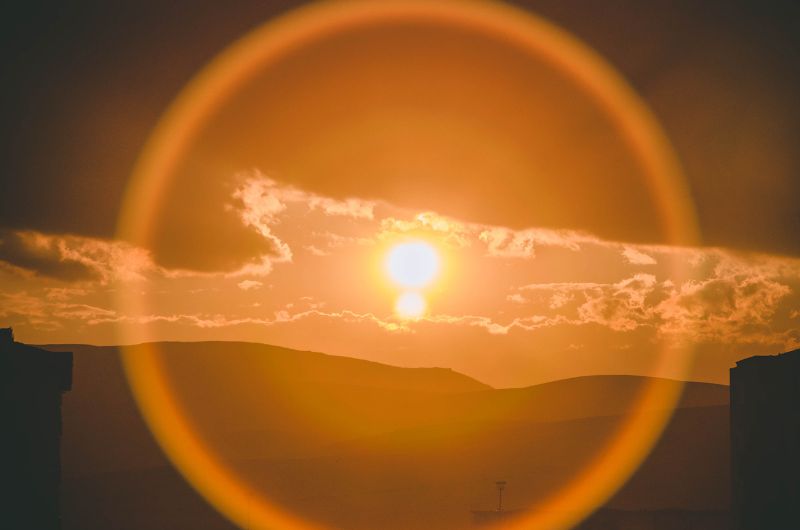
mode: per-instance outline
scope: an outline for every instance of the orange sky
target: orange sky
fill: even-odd
[[[720,249],[627,244],[603,240],[587,233],[536,228],[519,230],[452,219],[433,212],[402,209],[383,202],[353,199],[344,202],[283,185],[254,170],[235,176],[236,186],[228,201],[231,213],[279,250],[229,271],[213,273],[171,269],[155,264],[147,252],[127,244],[86,238],[20,233],[19,244],[85,269],[87,276],[70,282],[28,275],[12,267],[3,268],[4,308],[14,308],[13,323],[21,340],[41,342],[116,342],[116,325],[125,324],[148,338],[188,340],[221,339],[255,341],[371,359],[397,365],[450,367],[497,386],[517,386],[589,373],[653,373],[662,347],[684,339],[701,345],[695,377],[724,382],[727,365],[745,354],[797,348],[797,291],[800,279],[798,260],[760,255],[743,255]],[[401,289],[389,280],[381,264],[388,247],[409,237],[428,241],[438,249],[444,261],[444,271],[424,292],[430,308],[421,320],[403,320],[394,314],[393,303]],[[121,285],[144,293],[148,308],[142,315],[124,314],[114,307],[112,294]],[[676,280],[676,265],[691,271],[690,279]]]
[[[211,109],[183,145],[156,201],[138,203],[151,229],[137,238],[114,239],[10,228],[3,233],[4,249],[17,257],[0,262],[1,315],[25,342],[119,342],[118,326],[125,326],[133,339],[247,340],[366,358],[403,366],[448,366],[496,386],[517,386],[589,373],[640,373],[678,376],[658,367],[660,355],[684,340],[699,344],[694,378],[725,382],[728,367],[741,356],[797,348],[799,259],[713,247],[684,247],[672,242],[653,176],[619,115],[554,58],[491,28],[423,19],[395,19],[333,31],[290,47],[252,71]],[[404,321],[392,313],[398,290],[382,276],[379,265],[390,245],[413,235],[438,247],[447,269],[426,291],[429,310],[419,321]],[[133,313],[115,303],[121,291],[143,297],[145,310]]]

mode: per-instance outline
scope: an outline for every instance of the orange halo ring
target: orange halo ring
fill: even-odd
[[[694,245],[700,242],[695,215],[682,171],[667,139],[651,112],[635,93],[600,56],[565,31],[529,13],[496,2],[465,0],[426,2],[422,0],[324,1],[301,8],[268,22],[229,47],[187,85],[166,112],[147,143],[135,167],[125,195],[118,225],[118,237],[146,246],[154,227],[153,221],[172,171],[204,122],[251,75],[289,51],[328,34],[387,20],[423,20],[469,27],[509,41],[550,61],[580,84],[615,121],[647,174],[647,185],[657,207],[669,244]],[[148,424],[164,451],[190,483],[220,511],[241,527],[289,530],[313,530],[323,528],[271,504],[260,492],[241,482],[215,455],[195,431],[173,395],[154,346],[146,344],[133,350],[123,349],[123,359],[128,379],[138,404]],[[683,386],[655,380],[645,390],[617,434],[578,477],[540,506],[505,527],[550,529],[569,528],[587,516],[617,490],[644,459],[668,422]],[[127,314],[144,314],[145,302],[137,291],[123,288],[117,289],[117,305]],[[693,354],[687,345],[660,359],[675,374],[685,374]],[[129,344],[141,338],[124,325],[120,325],[121,343]]]

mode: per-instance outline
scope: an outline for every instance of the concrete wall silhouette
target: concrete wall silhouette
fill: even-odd
[[[738,362],[730,371],[731,395],[732,492],[734,525],[735,530],[781,530],[800,529],[800,349],[779,355],[752,357]]]
[[[0,528],[48,530],[60,529],[59,504],[59,488],[61,472],[60,451],[62,393],[71,388],[72,366],[72,354],[47,351],[15,342],[11,328],[1,328],[0,333]]]

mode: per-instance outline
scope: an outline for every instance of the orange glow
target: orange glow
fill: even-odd
[[[401,318],[410,319],[415,319],[421,317],[425,312],[427,305],[424,298],[420,293],[413,291],[408,291],[402,293],[397,299],[395,306],[395,311]]]
[[[596,54],[567,33],[541,19],[498,3],[457,0],[440,2],[390,1],[323,2],[300,9],[270,22],[239,41],[201,72],[183,91],[159,123],[138,162],[126,195],[118,229],[120,238],[145,245],[160,237],[160,218],[171,209],[166,200],[175,175],[193,165],[186,161],[204,150],[203,140],[214,122],[253,78],[262,75],[291,53],[299,53],[326,38],[364,28],[381,29],[382,25],[394,23],[430,25],[456,29],[512,49],[514,53],[539,58],[563,76],[594,105],[590,109],[615,127],[619,139],[630,154],[630,163],[639,169],[666,238],[673,244],[695,244],[698,238],[692,205],[678,164],[661,129],[634,91]],[[457,175],[485,159],[500,160],[497,167],[518,175],[533,174],[524,148],[514,151],[494,139],[495,130],[480,130],[482,117],[438,116],[434,97],[431,113],[417,118],[397,107],[384,112],[379,108],[361,121],[349,121],[346,114],[341,117],[341,136],[309,137],[307,145],[291,145],[298,153],[285,164],[312,175],[334,170],[327,155],[370,140],[377,131],[389,130],[400,146],[395,154],[382,145],[380,155],[369,156],[369,147],[359,147],[370,172],[386,165],[386,189],[402,198],[404,192],[391,163],[419,164],[420,182],[432,171],[449,167]],[[175,393],[153,346],[132,347],[125,353],[125,366],[135,397],[149,425],[165,452],[197,490],[235,523],[245,528],[310,530],[323,527],[306,519],[302,513],[290,513],[240,478],[200,434]],[[616,435],[579,476],[530,511],[510,528],[570,528],[615,493],[645,457],[668,420],[680,392],[680,385],[654,382],[643,394]],[[439,271],[438,255],[431,245],[423,244],[410,253],[424,265],[408,274],[405,247],[394,247],[400,253],[388,272],[400,286],[418,288],[433,283]],[[132,288],[118,290],[118,305],[128,314],[151,315],[153,301]],[[425,322],[426,301],[419,292],[409,291],[397,298],[397,315]],[[661,362],[677,373],[685,373],[693,353],[687,346],[661,357]],[[430,146],[445,141],[436,134],[443,130],[441,137],[460,139],[459,148],[445,155]],[[121,343],[129,344],[140,339],[121,323]],[[284,111],[298,112],[297,123],[314,123],[310,116],[290,105]],[[367,266],[352,272],[349,284],[358,284]],[[227,168],[227,161],[203,160],[202,168],[218,165]],[[419,57],[406,58],[402,65],[414,66]],[[462,58],[456,50],[451,58],[455,67]],[[576,157],[565,149],[559,155],[568,160]],[[353,88],[343,79],[342,94]],[[469,87],[465,87],[459,98],[469,96]],[[342,109],[356,102],[344,99]],[[433,71],[444,65],[424,65]],[[465,201],[463,212],[474,207]],[[487,183],[495,176],[486,174]]]

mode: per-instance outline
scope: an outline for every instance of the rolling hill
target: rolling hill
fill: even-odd
[[[417,527],[451,529],[470,527],[470,509],[492,508],[495,479],[508,480],[507,505],[524,507],[567,480],[605,444],[649,379],[635,376],[589,376],[516,389],[495,389],[451,370],[435,368],[399,368],[366,361],[255,344],[212,342],[160,344],[165,362],[180,401],[190,404],[196,428],[242,477],[288,508],[332,527],[361,529]],[[125,383],[117,348],[56,344],[50,348],[74,351],[74,388],[64,398],[63,497],[65,529],[230,528],[170,467],[140,418]],[[675,415],[650,457],[607,506],[622,510],[725,510],[728,504],[728,388],[720,385],[688,383]]]

